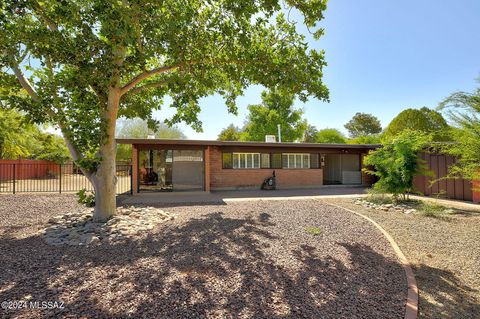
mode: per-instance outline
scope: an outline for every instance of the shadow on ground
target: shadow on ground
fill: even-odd
[[[269,214],[263,213],[251,218],[229,218],[219,211],[181,224],[162,228],[159,232],[140,241],[131,241],[114,245],[103,244],[97,247],[48,247],[38,236],[24,239],[2,238],[0,245],[2,253],[0,257],[0,300],[65,301],[65,310],[17,310],[3,311],[2,315],[18,315],[22,317],[47,318],[61,316],[104,318],[142,317],[153,318],[203,318],[208,317],[295,318],[403,318],[405,293],[391,293],[393,283],[388,278],[389,271],[398,271],[399,265],[374,251],[369,246],[347,243],[338,243],[347,253],[350,260],[348,264],[331,256],[321,256],[321,248],[308,245],[281,248],[290,251],[291,258],[279,262],[268,252],[269,242],[279,239],[270,230],[274,225]],[[464,300],[460,300],[461,290],[466,289],[450,278],[439,289],[453,296],[453,304],[444,310],[448,318]]]
[[[419,297],[420,318],[451,318],[474,319],[479,318],[480,310],[480,303],[471,296],[475,289],[464,284],[453,272],[435,268],[423,264],[413,267],[420,290]]]

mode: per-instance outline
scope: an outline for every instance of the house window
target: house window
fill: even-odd
[[[256,168],[260,168],[260,153],[233,153],[233,169],[251,168],[255,169]]]
[[[271,164],[271,168],[276,169],[282,168],[282,154],[280,153],[274,153],[270,156],[272,157]]]
[[[261,156],[261,168],[270,168],[270,154],[268,153],[262,153]]]
[[[231,153],[222,153],[222,167],[225,169],[229,169],[233,168],[233,154]]]
[[[310,154],[300,153],[285,153],[283,154],[282,155],[282,164],[283,168],[310,168]]]

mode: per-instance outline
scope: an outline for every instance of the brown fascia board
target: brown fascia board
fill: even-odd
[[[176,139],[148,139],[130,138],[126,139],[122,138],[117,138],[116,141],[119,144],[149,145],[185,145],[208,146],[232,146],[239,147],[243,146],[248,147],[268,147],[311,148],[330,148],[353,149],[375,149],[382,146],[379,144],[334,144],[312,143],[278,143],[256,142],[219,141],[211,140],[198,140]]]

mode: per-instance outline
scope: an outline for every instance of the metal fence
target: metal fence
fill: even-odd
[[[77,192],[82,189],[93,190],[93,187],[86,177],[82,174],[81,170],[74,164],[23,164],[0,164],[0,193],[41,192],[55,192],[60,193]],[[121,194],[132,193],[132,165],[116,165],[116,172],[117,180],[116,189],[116,193]]]

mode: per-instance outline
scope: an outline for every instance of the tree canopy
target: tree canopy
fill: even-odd
[[[458,92],[454,93],[444,100],[439,106],[440,110],[446,111],[448,116],[455,125],[453,132],[455,143],[445,145],[444,148],[447,152],[457,157],[458,161],[449,169],[450,174],[463,177],[472,180],[480,180],[480,87],[471,93],[467,92]]]
[[[0,107],[0,158],[5,159],[40,159],[49,160],[57,162],[63,162],[70,159],[65,143],[61,137],[48,133],[42,132],[38,126],[31,123],[20,113],[14,110],[2,110]]]
[[[96,221],[105,221],[115,212],[115,126],[118,117],[150,119],[153,110],[160,109],[165,97],[169,96],[176,113],[166,121],[171,124],[183,121],[201,131],[201,123],[197,117],[200,98],[216,93],[223,97],[230,112],[236,113],[236,99],[249,85],[258,84],[270,89],[279,89],[304,101],[310,96],[323,100],[328,100],[328,91],[322,81],[324,63],[324,52],[309,48],[304,36],[296,31],[296,21],[291,21],[284,13],[283,4],[290,10],[298,10],[303,24],[312,31],[317,41],[324,32],[317,24],[326,8],[326,0],[277,1],[227,0],[205,2],[198,0],[177,1],[129,0],[118,1],[96,0],[77,0],[65,1],[45,0],[43,1],[4,1],[0,3],[0,100],[27,113],[36,123],[54,123],[60,128],[73,158],[93,185],[97,196],[94,217]]]
[[[186,135],[176,126],[170,127],[164,123],[156,121],[148,121],[137,118],[132,119],[123,119],[118,122],[116,137],[121,138],[148,138],[149,134],[155,136],[155,138],[176,139],[185,139]],[[122,161],[131,161],[132,155],[131,145],[123,144],[117,145],[116,159]]]
[[[235,124],[230,124],[229,126],[223,129],[222,130],[219,134],[217,138],[217,140],[222,141],[240,141],[241,139],[242,130],[234,125]]]
[[[318,130],[314,125],[308,124],[305,130],[303,138],[303,142],[308,143],[315,143],[316,141],[316,135],[318,134]]]
[[[343,144],[347,142],[347,140],[343,134],[338,130],[333,128],[328,128],[324,129],[320,129],[315,138],[315,142],[320,143],[328,143],[339,144]]]
[[[403,111],[394,118],[387,127],[385,131],[385,138],[389,139],[394,137],[405,130],[413,130],[432,134],[434,141],[447,141],[451,140],[450,128],[446,121],[443,117],[441,113],[423,106],[421,109],[414,109],[410,108]]]
[[[293,142],[296,140],[301,140],[307,125],[306,120],[302,119],[303,110],[293,108],[294,96],[283,92],[275,91],[264,91],[262,94],[262,104],[250,105],[248,107],[249,112],[247,116],[246,124],[243,130],[245,132],[244,139],[248,141],[265,141],[265,135],[278,135],[278,129],[277,125],[280,125],[282,142]]]
[[[361,136],[365,136],[377,134],[382,131],[382,127],[380,122],[377,117],[370,114],[366,113],[357,112],[352,118],[349,122],[348,122],[343,126],[348,130],[350,138],[356,138]]]

